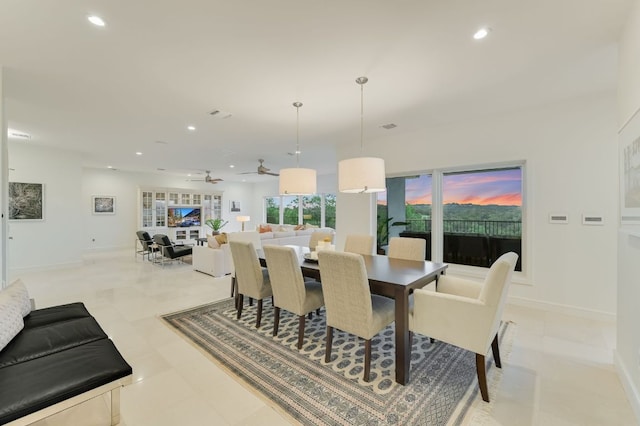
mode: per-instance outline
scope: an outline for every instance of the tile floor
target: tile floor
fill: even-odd
[[[81,267],[23,273],[11,278],[22,278],[39,308],[82,300],[134,369],[134,383],[121,391],[121,424],[129,426],[200,425],[285,425],[290,423],[274,409],[237,382],[161,322],[159,315],[203,304],[229,296],[230,278],[215,278],[193,271],[189,264],[175,264],[159,267],[133,257],[131,251],[122,250],[87,255]],[[515,340],[508,361],[503,363],[503,376],[497,395],[491,395],[494,402],[488,423],[504,425],[633,425],[637,423],[613,366],[612,351],[615,346],[615,323],[606,323],[509,305],[503,318],[517,323]],[[109,425],[109,415],[106,398],[100,397],[37,423],[38,426],[69,425]]]

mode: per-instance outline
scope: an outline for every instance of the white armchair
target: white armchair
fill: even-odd
[[[422,334],[476,353],[476,364],[478,380],[483,400],[489,403],[486,375],[485,356],[490,345],[492,348],[496,367],[501,368],[497,334],[510,281],[518,257],[516,253],[511,252],[503,255],[493,263],[483,283],[447,276],[439,277],[436,292],[421,289],[414,292],[414,306],[409,318],[409,327],[412,332]]]

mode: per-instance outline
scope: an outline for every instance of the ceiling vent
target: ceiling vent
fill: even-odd
[[[214,110],[212,110],[209,114],[214,117],[220,119],[226,119],[231,117],[232,115],[232,113],[226,112],[216,109]]]
[[[393,123],[389,123],[389,124],[382,125],[381,127],[388,130],[392,129],[397,127],[397,125]]]

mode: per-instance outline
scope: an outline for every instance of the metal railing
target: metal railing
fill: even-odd
[[[449,234],[476,235],[509,237],[520,238],[522,233],[522,223],[519,221],[503,221],[481,220],[443,220],[443,232]],[[431,219],[411,219],[404,221],[408,223],[405,229],[410,232],[431,232]]]

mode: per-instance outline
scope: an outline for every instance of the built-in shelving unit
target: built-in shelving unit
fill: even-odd
[[[194,243],[197,238],[206,235],[204,222],[210,218],[221,218],[222,212],[222,191],[205,193],[187,190],[168,188],[139,188],[139,229],[145,230],[152,235],[160,233],[168,235],[172,241],[187,243]],[[191,225],[191,218],[181,216],[183,212],[188,211],[189,208],[199,209],[199,225]],[[171,212],[180,214],[180,225],[176,226],[176,216],[169,217]]]

